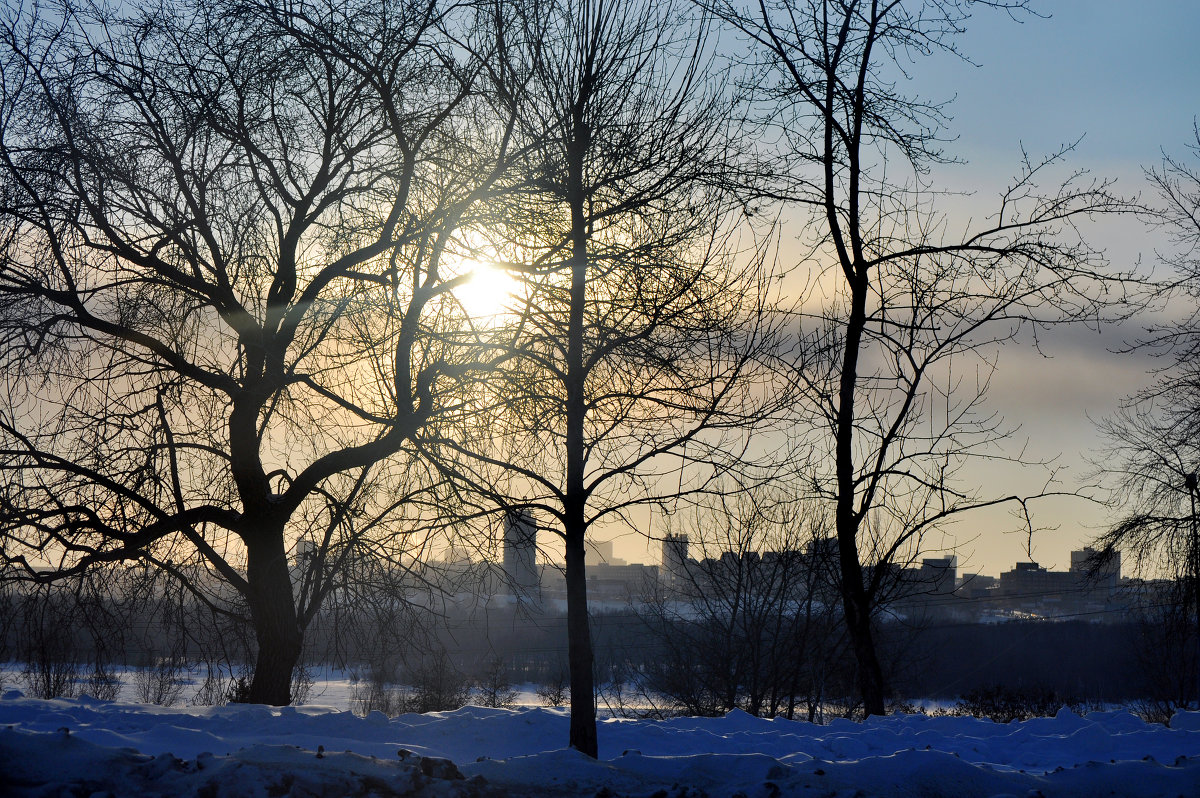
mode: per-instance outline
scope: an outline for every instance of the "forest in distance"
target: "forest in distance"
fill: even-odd
[[[1052,703],[1126,702],[1157,722],[1200,702],[1200,126],[1170,132],[1132,191],[1082,162],[1079,138],[1038,152],[1013,141],[1015,159],[968,197],[941,182],[959,160],[952,97],[937,97],[929,63],[972,69],[968,27],[1044,23],[1036,0],[662,0],[160,0],[152,4],[42,0],[0,10],[0,652],[30,695],[116,695],[130,673],[146,703],[300,704],[319,665],[360,672],[359,710],[432,711],[480,697],[499,704],[513,682],[532,683],[567,714],[568,747],[595,760],[598,712],[870,719],[926,698],[1018,698],[1053,713]],[[1077,578],[1136,576],[1125,622],[950,624],[916,611],[906,574],[958,552],[960,531],[998,512],[1028,545],[1052,526],[1038,513],[1062,500],[1105,509]],[[1033,449],[992,403],[1010,351],[1038,353],[1055,333],[1138,329],[1123,348],[1156,360],[1141,385],[1104,385],[1123,400],[1098,425],[1094,472],[1080,477]],[[592,546],[623,534],[664,547],[659,580],[621,611],[593,600],[588,573]],[[456,585],[450,553],[502,565],[509,604]],[[1109,256],[1103,234],[1116,225],[1144,232],[1146,259]],[[561,601],[524,603],[550,550],[562,584]]]

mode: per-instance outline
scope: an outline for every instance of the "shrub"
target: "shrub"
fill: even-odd
[[[400,687],[390,684],[379,670],[373,669],[367,682],[354,685],[351,696],[351,711],[363,716],[377,710],[390,717],[407,713],[422,713],[458,709],[467,703],[470,697],[470,683],[450,662],[445,651],[426,659],[410,672],[410,687]]]
[[[513,689],[507,674],[507,670],[502,660],[498,657],[493,657],[487,663],[485,672],[475,683],[480,705],[492,708],[512,708],[515,704],[517,694]]]
[[[106,663],[98,661],[93,664],[92,670],[82,687],[82,692],[98,700],[105,701],[114,701],[118,698],[122,684],[114,669]]]
[[[79,667],[73,660],[68,657],[48,654],[44,648],[39,656],[28,661],[22,673],[22,681],[31,697],[40,699],[69,698],[75,697],[78,691]]]
[[[1169,725],[1171,719],[1177,711],[1190,709],[1190,705],[1185,702],[1176,702],[1167,700],[1139,699],[1129,703],[1129,710],[1148,723],[1154,724]]]
[[[374,711],[378,711],[389,717],[394,717],[402,713],[402,692],[397,688],[372,680],[353,684],[350,700],[350,709],[356,714],[364,717]]]
[[[291,687],[291,705],[301,705],[306,703],[311,694],[314,684],[314,679],[308,667],[298,662],[293,672]]]
[[[229,688],[229,680],[221,668],[206,661],[205,666],[205,677],[197,691],[191,699],[191,704],[198,706],[213,706],[226,702]]]
[[[448,654],[443,652],[425,660],[411,672],[411,690],[406,693],[403,703],[403,711],[421,713],[458,709],[468,703],[470,695],[470,683],[451,663]]]
[[[555,676],[551,677],[545,682],[537,686],[535,692],[541,700],[543,706],[552,707],[560,707],[565,705],[569,696],[569,679],[564,670],[559,670]]]
[[[134,684],[137,697],[143,702],[163,706],[171,706],[179,701],[184,687],[183,674],[187,668],[183,658],[172,656],[159,658],[150,664],[137,669],[134,676]]]
[[[1084,710],[1084,703],[1062,695],[1053,690],[1042,687],[1012,688],[1002,685],[992,685],[975,689],[963,695],[949,714],[987,718],[999,723],[1026,720],[1030,718],[1053,716],[1063,705],[1077,712]]]
[[[249,703],[250,689],[253,677],[252,673],[246,672],[230,678],[227,684],[223,703]]]
[[[79,672],[80,650],[75,644],[70,614],[51,596],[30,598],[23,608],[22,622],[23,638],[21,653],[25,663],[21,679],[29,696],[40,699],[73,698],[79,694]]]

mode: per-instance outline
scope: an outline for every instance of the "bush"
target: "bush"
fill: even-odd
[[[405,712],[402,708],[403,700],[403,695],[400,689],[372,680],[354,684],[351,691],[350,708],[356,714],[364,717],[374,711],[378,711],[389,717],[394,717]]]
[[[470,696],[470,683],[450,662],[448,654],[443,653],[429,658],[411,672],[411,690],[405,694],[402,711],[421,713],[458,709],[468,703]]]
[[[189,703],[195,706],[210,706],[248,702],[253,674],[251,667],[239,666],[237,675],[232,674],[233,666],[228,666],[229,672],[222,665],[205,661],[204,667],[205,676]],[[292,705],[300,705],[306,702],[312,691],[314,682],[311,672],[306,666],[298,663],[293,673],[291,693]]]
[[[78,695],[80,675],[79,661],[86,659],[75,642],[73,631],[74,624],[69,607],[65,609],[53,595],[38,595],[29,597],[22,609],[22,621],[23,637],[21,653],[25,663],[21,679],[29,696],[41,699],[72,698]]]
[[[378,669],[372,669],[370,678],[364,683],[357,684],[351,689],[351,711],[363,716],[377,710],[390,717],[408,713],[423,713],[457,709],[467,704],[470,697],[470,683],[450,662],[445,651],[426,659],[410,672],[410,687],[400,687],[390,684]]]
[[[512,708],[515,704],[517,694],[512,688],[505,665],[499,657],[494,657],[488,661],[485,672],[475,683],[480,705],[492,708]]]
[[[915,714],[926,714],[925,708],[905,699],[893,699],[888,701],[886,709],[888,714],[906,714],[910,715]]]
[[[28,661],[22,673],[22,681],[29,696],[40,699],[73,698],[78,694],[79,667],[71,658],[48,653],[44,648],[39,656]]]
[[[82,687],[82,692],[98,700],[105,701],[115,701],[119,696],[122,683],[111,666],[98,660],[93,666],[92,670]]]
[[[291,687],[291,705],[301,705],[306,703],[311,694],[314,684],[314,679],[308,667],[298,662],[293,672]]]
[[[244,673],[230,678],[226,685],[226,689],[223,699],[223,703],[227,704],[234,703],[249,703],[250,690],[253,678],[253,673]]]
[[[205,677],[197,691],[193,696],[190,703],[196,706],[212,706],[225,703],[230,681],[226,677],[224,671],[219,666],[215,666],[210,662],[205,662]]]
[[[569,679],[564,670],[559,670],[555,676],[551,677],[545,682],[537,686],[535,692],[541,700],[543,706],[552,707],[560,707],[566,705],[569,695]]]
[[[965,694],[948,714],[991,719],[998,723],[1007,723],[1015,720],[1022,721],[1035,717],[1046,717],[1055,715],[1060,708],[1065,706],[1076,712],[1082,712],[1087,706],[1082,702],[1062,695],[1053,690],[1041,687],[1013,688],[1002,685],[992,685],[987,687],[978,688]]]
[[[1190,705],[1181,702],[1179,703],[1167,700],[1143,699],[1137,699],[1129,703],[1129,710],[1146,722],[1152,724],[1169,725],[1171,718],[1178,711],[1191,709]]]
[[[159,657],[155,662],[139,668],[134,674],[134,682],[136,694],[140,701],[161,706],[171,706],[179,701],[184,687],[184,680],[182,676],[186,669],[186,663],[181,657]]]

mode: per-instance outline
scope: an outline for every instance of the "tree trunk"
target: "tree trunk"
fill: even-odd
[[[845,346],[840,380],[836,432],[837,505],[835,518],[844,613],[858,667],[858,681],[866,715],[885,715],[883,678],[871,629],[872,597],[864,587],[862,564],[859,559],[858,536],[862,515],[856,508],[857,488],[854,436],[859,351],[866,322],[866,302],[868,290],[865,267],[859,262],[846,272],[854,276],[851,282],[851,306],[845,329]],[[884,567],[885,563],[877,563],[875,567]]]
[[[257,654],[253,676],[247,700],[251,703],[285,706],[291,703],[291,678],[301,652],[303,636],[298,621],[293,598],[291,577],[283,544],[283,535],[281,529],[248,543],[247,581],[249,585],[248,600],[256,636]]]
[[[857,663],[857,679],[864,707],[864,715],[886,715],[885,700],[886,691],[881,667],[877,654],[871,623],[870,602],[860,589],[857,596],[848,593],[844,596],[846,621]]]
[[[570,715],[569,746],[593,758],[598,757],[594,673],[594,660],[587,606],[584,538],[582,534],[569,533],[566,542],[566,569],[565,573],[567,596],[568,653],[570,674]]]
[[[566,487],[564,499],[565,576],[568,602],[568,656],[571,686],[570,746],[593,758],[598,756],[592,645],[588,618],[585,569],[586,497],[584,474],[586,455],[584,435],[586,408],[585,397],[586,381],[584,325],[584,311],[587,299],[588,234],[583,183],[583,166],[590,144],[590,131],[582,117],[587,100],[584,96],[574,109],[572,119],[573,136],[568,147],[568,202],[571,214],[571,280],[566,361]]]

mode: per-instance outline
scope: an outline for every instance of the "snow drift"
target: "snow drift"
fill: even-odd
[[[506,795],[555,796],[765,797],[770,796],[1200,796],[1200,713],[1180,713],[1169,727],[1150,725],[1127,712],[1095,712],[1082,717],[1063,709],[1056,717],[1002,725],[978,719],[904,715],[819,726],[797,721],[759,719],[737,711],[720,718],[681,718],[665,721],[611,720],[601,723],[599,761],[564,748],[568,717],[557,710],[464,708],[453,712],[387,718],[376,712],[365,718],[331,708],[315,706],[276,708],[246,705],[202,708],[171,708],[100,702],[89,699],[40,701],[10,689],[0,701],[0,796],[102,795],[210,796],[214,798],[289,796],[404,796],[469,798]]]

